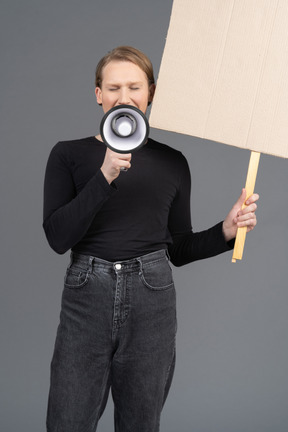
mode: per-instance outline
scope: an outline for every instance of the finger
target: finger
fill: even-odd
[[[130,153],[126,153],[128,154],[118,154],[118,158],[120,162],[121,160],[121,164],[123,160],[126,164],[126,162],[130,162],[132,158],[132,154]]]
[[[253,230],[257,224],[257,220],[254,221],[256,222],[252,225],[247,226],[247,232],[249,232]]]
[[[107,152],[109,152],[113,158],[114,157],[120,159],[131,159],[132,155],[132,153],[122,153],[116,152],[108,148],[107,147]]]
[[[130,167],[131,169],[131,163],[128,161],[123,161],[120,166],[120,171],[127,171]]]
[[[247,199],[245,204],[248,206],[248,205],[257,201],[258,199],[259,201],[259,196],[256,192],[255,194],[253,194]]]
[[[251,230],[255,227],[257,223],[257,219],[256,218],[254,219],[250,219],[246,221],[240,222],[237,223],[237,227],[240,228],[247,227],[247,230]]]
[[[111,158],[111,160],[114,166],[119,168],[123,166],[127,168],[131,167],[130,163],[132,156],[131,154],[124,154],[114,153]]]
[[[117,154],[119,159],[127,160],[131,160],[132,156],[132,154],[130,153],[125,154],[117,153],[116,152],[116,156]]]
[[[106,153],[110,160],[115,162],[119,162],[121,160],[126,160],[131,161],[132,155],[131,153],[123,153],[115,152],[108,148],[107,147]]]
[[[255,213],[255,212],[257,209],[257,204],[255,203],[253,203],[248,206],[240,210],[237,214],[238,217],[243,215],[251,213]]]
[[[124,159],[117,159],[117,169],[122,172],[124,171],[124,172],[128,171],[129,168],[131,168],[131,164],[129,160],[129,157],[128,160]]]
[[[247,222],[256,220],[256,216],[254,212],[249,212],[249,213],[241,215],[237,217],[237,223]]]

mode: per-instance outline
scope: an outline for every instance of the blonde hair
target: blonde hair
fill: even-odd
[[[133,63],[140,67],[141,70],[143,70],[147,77],[149,86],[155,83],[152,63],[148,57],[142,52],[133,47],[127,46],[120,46],[115,48],[111,51],[106,54],[99,62],[96,68],[95,79],[95,86],[101,88],[102,80],[103,79],[102,75],[104,67],[111,61],[128,61]]]

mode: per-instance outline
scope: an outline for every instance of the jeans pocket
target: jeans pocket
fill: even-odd
[[[173,278],[172,271],[167,259],[163,259],[156,262],[150,263],[143,266],[140,273],[140,277],[145,286],[152,290],[167,290],[174,287],[174,283]]]
[[[82,269],[77,268],[69,267],[66,272],[66,274],[64,280],[64,287],[72,289],[78,289],[84,287],[87,283],[89,279],[90,274],[88,270],[86,271]]]

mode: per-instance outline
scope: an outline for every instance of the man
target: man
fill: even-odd
[[[51,152],[46,169],[44,197],[44,229],[51,247],[60,254],[72,249],[71,260],[66,273],[60,321],[51,368],[51,382],[47,420],[47,432],[94,432],[106,404],[110,387],[115,407],[115,432],[155,432],[159,430],[160,414],[171,384],[175,361],[176,309],[175,291],[169,259],[178,266],[200,259],[207,258],[229,250],[239,226],[247,226],[248,232],[256,226],[255,212],[258,195],[254,194],[246,202],[247,208],[240,210],[247,196],[244,190],[224,221],[203,232],[193,233],[190,218],[190,173],[186,159],[180,152],[149,138],[144,146],[133,154],[118,154],[106,147],[98,136],[58,143]],[[155,84],[151,62],[144,54],[132,47],[118,47],[101,59],[96,70],[96,98],[105,113],[115,106],[124,104],[136,107],[144,113],[153,99]],[[121,168],[128,171],[121,174]]]

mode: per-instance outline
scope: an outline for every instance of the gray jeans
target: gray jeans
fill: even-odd
[[[159,432],[160,414],[171,384],[175,363],[176,297],[172,274],[166,251],[162,250],[135,259],[113,263],[85,255],[71,254],[71,260],[65,278],[60,319],[51,366],[51,382],[47,418],[47,432],[95,432],[97,425],[106,405],[109,389],[111,389],[115,410],[115,432]]]

